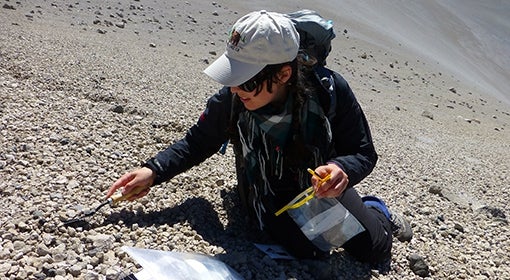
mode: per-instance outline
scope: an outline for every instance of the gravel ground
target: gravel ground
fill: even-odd
[[[394,210],[404,213],[411,221],[416,236],[410,243],[394,243],[392,271],[382,276],[338,250],[322,261],[274,261],[254,247],[253,242],[271,242],[254,230],[238,210],[232,152],[215,155],[200,165],[154,189],[143,199],[112,208],[108,206],[77,227],[62,226],[61,222],[104,201],[106,190],[121,175],[180,138],[196,120],[209,96],[220,87],[200,72],[223,51],[226,33],[236,19],[250,10],[238,3],[187,1],[89,1],[70,4],[65,1],[0,1],[0,193],[0,279],[118,279],[141,268],[119,248],[126,246],[214,255],[248,279],[414,279],[422,277],[432,279],[510,279],[510,232],[508,226],[510,173],[510,107],[481,93],[428,63],[403,57],[397,51],[389,52],[349,36],[348,30],[338,27],[329,66],[342,73],[351,84],[369,120],[380,159],[375,171],[357,187],[361,193],[380,195]],[[417,259],[427,267],[420,270],[413,265]],[[289,4],[286,8],[303,8]]]

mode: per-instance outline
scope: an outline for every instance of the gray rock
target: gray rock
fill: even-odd
[[[92,243],[94,247],[104,247],[102,246],[109,247],[115,240],[115,239],[113,235],[105,234],[97,234],[93,235],[87,236],[87,240]]]
[[[437,195],[442,195],[442,187],[437,185],[434,185],[429,187],[429,193]]]
[[[16,9],[13,5],[8,4],[4,4],[2,7],[5,9],[13,10],[17,10]]]
[[[69,267],[68,271],[69,273],[70,274],[75,277],[79,277],[81,273],[82,269],[83,268],[79,265],[76,264]]]
[[[15,240],[13,243],[13,248],[15,251],[19,251],[23,249],[26,245],[24,241],[19,240]]]
[[[503,210],[499,208],[490,206],[483,206],[477,210],[479,213],[483,213],[490,217],[492,217],[503,221],[507,223],[507,219],[505,214]]]
[[[110,110],[116,113],[124,113],[124,111],[125,111],[123,106],[121,105],[116,105]]]
[[[434,117],[432,113],[428,111],[423,111],[421,115],[424,117],[428,118],[432,120],[434,119]]]
[[[3,275],[7,275],[7,274],[10,270],[12,266],[9,262],[1,262],[0,265],[0,274]]]
[[[408,257],[410,269],[417,275],[422,277],[426,277],[430,275],[430,273],[428,265],[423,258],[423,257],[417,254],[412,254]]]
[[[36,252],[38,256],[45,256],[51,254],[50,250],[48,248],[45,244],[39,244],[36,249]]]

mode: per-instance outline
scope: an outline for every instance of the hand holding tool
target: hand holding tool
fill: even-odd
[[[298,195],[291,201],[274,214],[277,216],[290,209],[294,209],[300,207],[314,197],[315,193],[315,192],[312,186],[311,186]],[[311,169],[309,168],[306,170],[313,176],[317,177],[319,180],[319,188],[325,182],[331,179],[331,174],[328,174],[326,177],[322,178]]]

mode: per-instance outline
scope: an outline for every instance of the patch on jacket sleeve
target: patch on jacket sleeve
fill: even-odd
[[[208,113],[208,109],[204,109],[206,110],[201,114],[199,118],[199,122],[201,122],[205,121],[207,113]]]

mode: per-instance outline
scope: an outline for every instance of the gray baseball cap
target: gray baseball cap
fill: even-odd
[[[297,55],[299,47],[299,34],[296,30],[292,21],[283,14],[263,10],[252,12],[242,17],[234,24],[229,36],[225,53],[221,56],[208,67],[203,72],[221,84],[227,86],[237,86],[247,81],[261,71],[266,65],[273,64],[278,64],[293,61]]]

